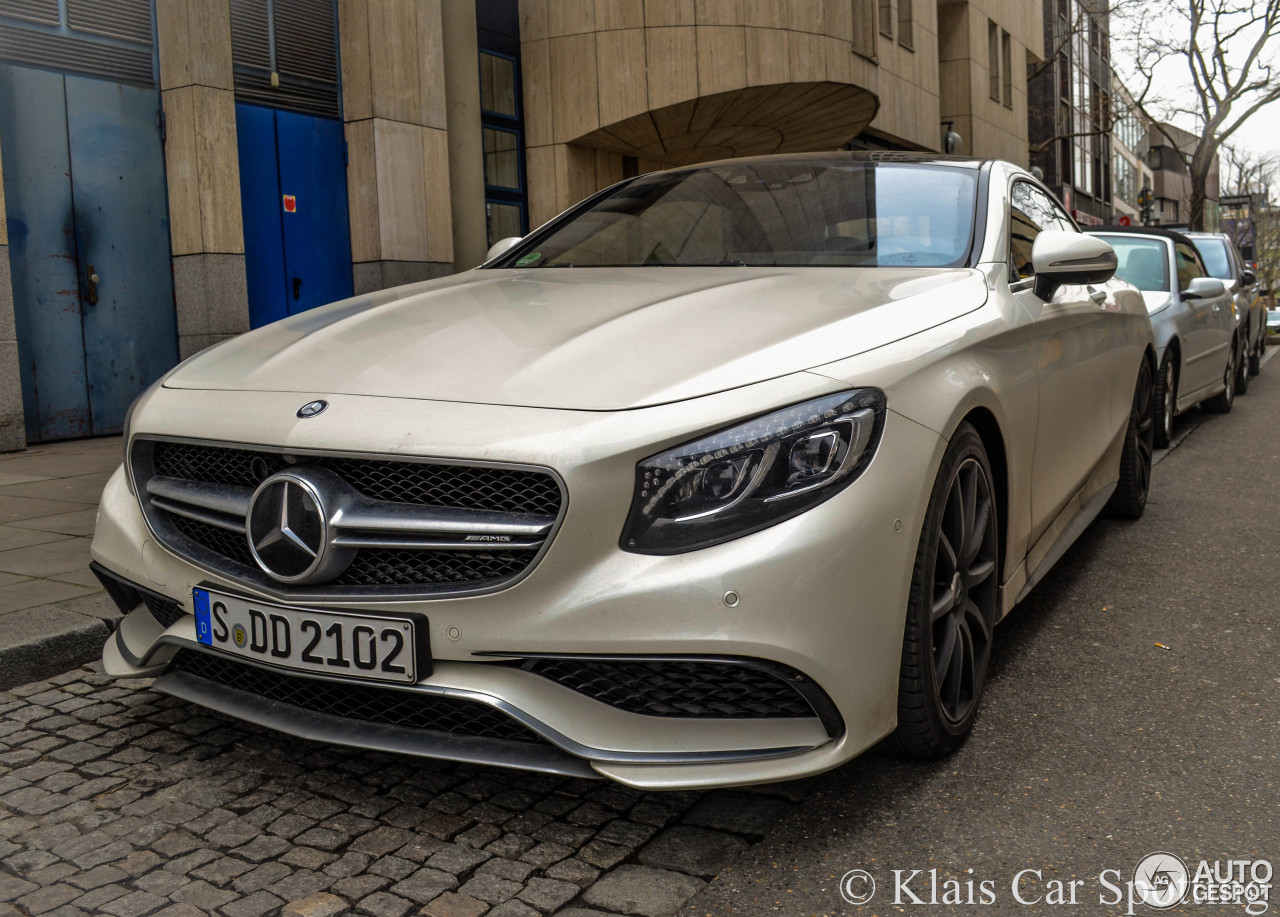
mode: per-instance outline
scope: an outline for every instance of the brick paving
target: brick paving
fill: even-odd
[[[674,913],[720,869],[732,862],[804,793],[797,783],[744,791],[644,793],[607,782],[452,764],[303,742],[212,713],[150,690],[148,681],[116,682],[92,666],[0,693],[0,917],[47,914],[62,917],[90,913],[129,917],[219,914],[225,917],[370,915],[374,917],[540,917],[544,915],[659,917]]]

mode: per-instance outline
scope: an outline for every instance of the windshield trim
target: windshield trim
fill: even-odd
[[[690,172],[721,163],[717,162],[650,172],[617,182],[594,193],[537,228],[491,262],[482,263],[477,269],[545,270],[554,268],[580,270],[604,269],[609,270],[656,267],[721,268],[736,267],[729,265],[638,265],[599,266],[547,265],[518,267],[515,262],[540,247],[541,243],[602,200],[635,182],[665,172]],[[914,266],[923,269],[960,269],[976,267],[985,241],[989,195],[990,161],[983,161],[977,169],[972,227],[967,250],[954,262],[944,267]],[[874,162],[875,167],[896,169],[943,168],[958,171],[975,171],[972,165],[962,165],[930,160],[925,162]],[[747,266],[762,269],[787,270],[796,269],[879,270],[913,266],[854,266],[840,265],[763,264]],[[862,161],[833,156],[829,158],[795,159],[796,162],[827,162],[835,164],[850,164]],[[742,163],[751,163],[751,159],[742,159]]]

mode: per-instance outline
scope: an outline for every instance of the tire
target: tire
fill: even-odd
[[[1255,376],[1260,373],[1262,361],[1267,345],[1267,332],[1265,324],[1261,327],[1255,347],[1249,358],[1249,370],[1250,374]]]
[[[962,423],[947,448],[929,502],[915,563],[906,618],[899,689],[898,727],[887,743],[890,749],[913,758],[938,758],[962,745],[972,727],[987,674],[999,592],[999,554],[998,505],[989,463],[981,438],[970,424]]]
[[[1155,448],[1166,448],[1170,445],[1173,433],[1173,423],[1176,408],[1177,380],[1172,350],[1167,350],[1154,384],[1153,407],[1153,415],[1155,419],[1153,435],[1153,444]]]
[[[1109,517],[1125,519],[1138,519],[1143,515],[1149,491],[1152,462],[1154,431],[1158,425],[1153,417],[1154,385],[1149,363],[1144,359],[1140,368],[1120,462],[1119,482],[1104,510]]]
[[[1249,368],[1250,357],[1247,348],[1247,343],[1242,342],[1237,355],[1236,366],[1236,382],[1235,393],[1237,397],[1247,395],[1251,374]]]
[[[1228,362],[1224,372],[1224,380],[1225,388],[1223,392],[1203,402],[1204,409],[1212,413],[1225,414],[1230,412],[1234,401],[1236,376],[1236,360],[1237,350],[1236,343],[1234,339],[1228,353]]]

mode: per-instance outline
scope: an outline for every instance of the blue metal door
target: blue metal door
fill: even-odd
[[[75,251],[75,229],[65,115],[65,83],[61,74],[13,67],[0,67],[0,133],[15,315],[28,441],[86,436],[92,432],[85,366],[80,293]]]
[[[163,160],[157,123],[159,101],[155,91],[105,81],[8,66],[0,67],[0,128],[16,322],[28,440],[34,442],[119,432],[131,399],[176,362],[177,352]]]
[[[236,107],[251,326],[256,327],[353,294],[343,129],[340,121],[238,103]]]
[[[282,206],[277,160],[274,110],[256,106],[236,104],[236,119],[245,248],[246,277],[251,327],[259,327],[288,315],[283,238],[281,222]]]
[[[82,292],[83,335],[92,431],[96,435],[119,432],[132,399],[176,363],[178,352],[163,153],[158,130],[158,99],[156,91],[94,79],[66,76],[67,121],[76,230],[76,254],[87,287]]]

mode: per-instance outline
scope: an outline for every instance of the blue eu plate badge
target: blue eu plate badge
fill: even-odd
[[[209,594],[205,589],[195,588],[193,592],[193,600],[196,623],[196,633],[198,642],[207,645],[213,645],[210,609],[210,599]]]

